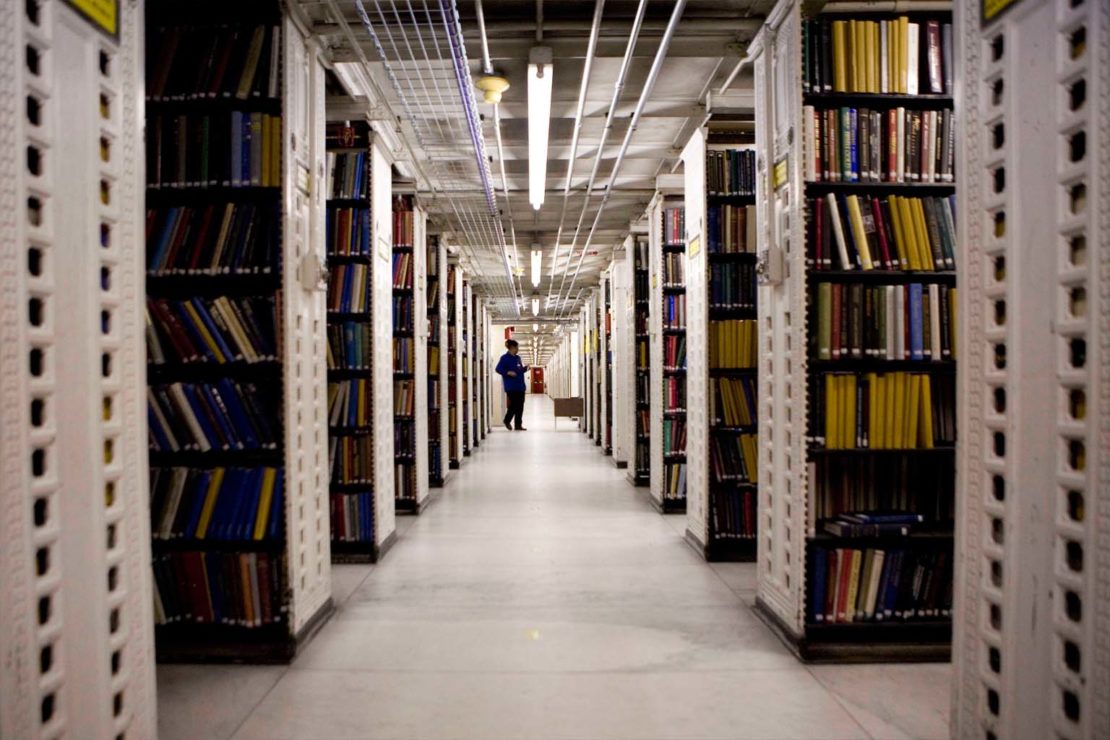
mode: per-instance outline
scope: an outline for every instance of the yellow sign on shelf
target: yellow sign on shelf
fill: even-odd
[[[119,37],[119,0],[66,0],[66,2],[92,25],[117,41]]]
[[[777,190],[787,182],[788,172],[788,156],[785,156],[775,163],[773,171],[773,190]]]
[[[700,236],[690,240],[687,249],[688,257],[691,259],[695,258],[700,252],[701,247],[700,240]]]
[[[992,22],[998,18],[1001,14],[1019,2],[1019,0],[982,0],[981,21],[984,25]]]

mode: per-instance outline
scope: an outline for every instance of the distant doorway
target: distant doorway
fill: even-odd
[[[534,367],[530,369],[531,377],[531,393],[536,394],[541,394],[545,393],[544,371],[543,367]]]

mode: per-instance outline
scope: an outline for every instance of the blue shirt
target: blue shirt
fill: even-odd
[[[526,385],[524,376],[525,368],[522,361],[519,356],[506,352],[500,359],[496,368],[496,372],[503,376],[503,383],[505,392],[522,392],[526,391]],[[511,377],[506,374],[511,371],[515,372],[517,376]]]

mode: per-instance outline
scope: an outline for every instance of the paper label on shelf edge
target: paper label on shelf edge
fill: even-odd
[[[775,163],[773,170],[773,190],[777,190],[787,182],[789,156],[785,155]]]
[[[73,8],[76,12],[93,26],[113,39],[118,42],[119,38],[119,0],[65,0],[66,4]]]
[[[700,242],[700,235],[690,240],[687,247],[687,251],[690,259],[696,257],[700,252],[701,247]]]

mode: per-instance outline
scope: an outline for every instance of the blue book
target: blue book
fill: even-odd
[[[214,390],[222,401],[233,426],[246,449],[256,449],[262,444],[257,437],[249,416],[242,404],[242,400],[235,386],[226,378],[222,378],[216,381]]]
[[[199,298],[194,298],[189,301],[204,325],[221,351],[229,362],[235,360],[237,355],[226,342],[222,332],[219,328],[204,304]]]
[[[848,522],[868,524],[913,524],[925,522],[924,515],[915,513],[894,511],[885,512],[881,511],[868,511],[864,512],[848,512],[841,514],[838,518]]]
[[[856,182],[860,181],[858,127],[858,111],[854,108],[848,108],[848,129],[850,148],[850,182]]]
[[[208,417],[207,409],[197,395],[194,387],[190,384],[178,384],[193,414],[197,420],[203,434],[211,448],[218,449],[222,448],[222,443]]]
[[[241,124],[242,130],[241,139],[240,176],[242,186],[250,186],[252,182],[251,172],[252,150],[252,141],[253,135],[251,123],[251,114],[245,113],[241,115]]]
[[[158,271],[166,268],[164,262],[174,234],[178,220],[182,217],[182,207],[174,207],[169,210],[164,221],[163,228],[158,240],[154,253],[150,260],[150,269]]]
[[[709,253],[715,253],[719,252],[721,247],[720,218],[719,207],[714,206],[707,208],[707,224],[708,238],[707,249]]]
[[[224,478],[220,487],[206,532],[205,539],[220,540],[226,539],[226,529],[227,511],[232,503],[234,489],[239,471],[237,468],[230,468],[225,471]]]
[[[904,551],[898,550],[888,554],[886,565],[890,569],[885,596],[883,600],[883,611],[884,619],[893,616],[899,605],[899,597],[901,574],[903,569]]]
[[[279,468],[277,473],[269,517],[270,518],[267,534],[267,538],[273,540],[280,538],[282,531],[282,524],[284,520],[284,507],[283,500],[284,478],[284,469]]]
[[[922,301],[923,287],[921,283],[912,283],[908,285],[910,319],[909,323],[911,360],[924,360],[923,335],[923,305]]]
[[[824,607],[826,599],[827,577],[827,551],[823,548],[816,548],[813,552],[812,574],[813,580],[811,607],[811,616],[814,622],[824,622]]]
[[[211,470],[198,471],[198,476],[193,489],[190,503],[189,514],[187,518],[183,535],[186,538],[190,539],[194,538],[213,473]]]
[[[343,285],[341,297],[341,310],[344,312],[352,312],[352,293],[355,269],[353,265],[347,265],[343,270]]]
[[[359,253],[363,255],[371,255],[370,238],[370,215],[368,209],[359,209],[358,214],[358,221]]]
[[[257,468],[251,471],[251,478],[245,492],[245,504],[242,517],[240,518],[238,539],[248,540],[253,538],[254,523],[257,517],[264,475],[264,468]]]
[[[153,409],[148,402],[148,428],[153,439],[154,445],[156,451],[172,451],[173,448]]]
[[[201,400],[203,400],[212,413],[211,415],[218,433],[222,434],[226,442],[223,449],[242,449],[243,445],[239,436],[235,430],[221,400],[213,387],[206,385],[196,385],[193,390]]]

